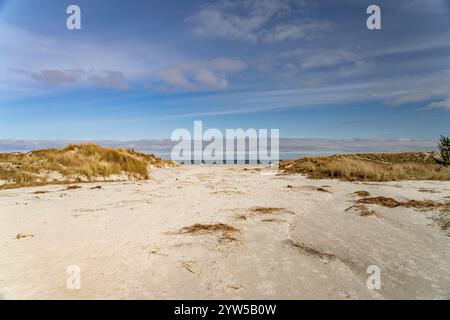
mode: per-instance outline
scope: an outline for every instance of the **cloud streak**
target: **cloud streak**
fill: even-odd
[[[222,89],[226,89],[229,84],[227,77],[238,73],[246,69],[247,67],[246,63],[242,61],[225,58],[217,58],[217,59],[176,64],[165,67],[158,71],[157,74],[158,79],[164,84],[162,88],[173,89],[195,90]]]
[[[303,18],[299,17],[305,4],[303,1],[292,1],[282,0],[278,1],[266,0],[244,0],[242,1],[219,1],[204,7],[196,13],[185,20],[191,25],[191,32],[196,36],[202,38],[222,38],[234,40],[240,40],[255,43],[261,42],[272,43],[276,43],[291,40],[309,39],[320,36],[330,28],[332,24],[329,21],[312,18]]]

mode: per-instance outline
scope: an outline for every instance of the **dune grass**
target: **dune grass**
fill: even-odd
[[[379,153],[336,155],[323,157],[307,157],[295,160],[282,161],[280,167],[286,174],[295,173],[301,173],[305,174],[310,178],[316,179],[329,178],[353,181],[385,181],[408,180],[450,180],[450,167],[446,167],[439,165],[434,162],[432,152],[407,152],[403,153]]]
[[[42,185],[55,182],[59,183],[79,181],[94,181],[107,180],[115,175],[122,175],[132,179],[148,179],[148,166],[152,165],[157,167],[174,164],[172,162],[159,159],[153,155],[141,153],[131,149],[102,147],[94,144],[72,144],[62,149],[48,149],[32,151],[27,153],[12,153],[0,154],[0,180],[4,182],[1,188],[21,187],[25,186]]]

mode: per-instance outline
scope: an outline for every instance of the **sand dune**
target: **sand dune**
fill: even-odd
[[[300,175],[279,176],[261,175],[257,167],[243,166],[215,166],[199,165],[153,170],[149,181],[78,184],[81,188],[68,188],[61,186],[48,186],[0,191],[0,297],[7,299],[21,298],[28,299],[133,299],[199,298],[226,299],[368,299],[450,298],[450,238],[444,230],[450,193],[450,182],[430,181],[412,181],[371,183],[330,180],[310,180]],[[416,208],[401,205],[392,207],[357,201],[369,197],[386,197],[403,204],[412,200],[429,201],[437,206]],[[71,264],[81,267],[81,290],[69,290],[66,286],[68,275],[66,270]],[[378,265],[381,271],[381,290],[369,290],[366,284],[369,265]]]

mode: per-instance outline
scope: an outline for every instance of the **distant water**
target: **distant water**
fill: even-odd
[[[323,156],[337,154],[353,153],[364,152],[368,152],[368,150],[350,150],[335,149],[337,150],[326,148],[328,149],[320,150],[296,151],[292,151],[286,152],[280,151],[280,160],[285,160],[296,159],[305,157],[310,156]],[[171,160],[171,152],[161,151],[157,151],[141,149],[135,149],[141,152],[153,154],[162,159],[167,160]],[[2,149],[0,146],[0,153],[4,153],[19,152],[25,153],[30,151],[35,150],[35,148],[23,149]],[[388,150],[387,152],[394,152],[411,151],[413,150]],[[382,152],[384,151],[378,150],[377,149],[369,152]],[[222,163],[222,161],[219,162]]]
[[[343,154],[342,150],[340,151],[336,150],[332,151],[328,150],[322,150],[324,151],[320,151],[298,152],[280,152],[280,160],[287,160],[300,158],[308,156],[330,155],[339,153]],[[171,153],[167,152],[153,152],[149,150],[145,150],[141,152],[156,154],[156,156],[161,158],[165,160],[171,160]]]

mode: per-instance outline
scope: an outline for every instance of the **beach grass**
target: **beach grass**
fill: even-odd
[[[32,151],[25,153],[6,153],[0,154],[0,179],[3,183],[0,187],[5,188],[30,186],[79,181],[89,182],[107,180],[114,176],[123,176],[127,178],[140,180],[149,179],[148,170],[150,165],[157,167],[166,166],[172,166],[174,162],[162,160],[151,154],[145,154],[131,149],[103,147],[95,144],[87,143],[85,144],[71,144],[61,149],[48,149]]]
[[[450,167],[440,166],[433,160],[434,152],[405,152],[403,153],[371,153],[349,154],[315,157],[309,157],[293,160],[282,161],[279,168],[287,174],[300,173],[307,175],[310,178],[317,179],[330,178],[351,181],[387,181],[410,180],[437,180],[446,181],[450,180]]]

